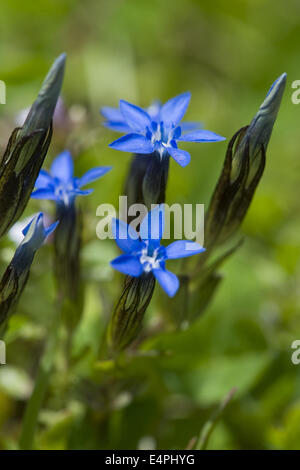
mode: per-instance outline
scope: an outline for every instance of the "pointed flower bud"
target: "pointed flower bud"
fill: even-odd
[[[13,310],[26,284],[29,275],[29,271],[36,252],[42,245],[44,241],[55,229],[58,223],[56,222],[45,229],[43,218],[43,214],[39,212],[23,230],[24,238],[20,245],[19,245],[11,262],[7,268],[0,282],[0,332],[2,333],[5,329],[9,317],[13,312]]]
[[[243,161],[243,154],[249,140],[249,156],[251,165],[255,162],[256,158],[260,159],[261,149],[263,145],[265,152],[266,152],[273,128],[280,106],[283,94],[286,84],[287,73],[283,73],[271,86],[266,96],[257,113],[252,120],[234,155],[234,163]]]
[[[154,291],[155,283],[155,278],[152,272],[142,274],[140,277],[126,276],[123,291],[115,308],[108,328],[107,338],[109,349],[114,352],[121,351],[131,344],[136,338],[142,327],[144,315],[151,300]]]
[[[11,136],[7,147],[0,163],[0,198],[1,202],[0,213],[0,237],[20,218],[26,206],[29,199],[37,177],[47,152],[51,140],[52,132],[51,122],[62,84],[63,79],[66,56],[63,54],[57,58],[46,77],[41,89],[36,100],[33,104],[22,128],[16,128],[13,132]]]
[[[282,74],[273,84],[257,113],[248,127],[242,128],[234,135],[229,143],[223,169],[211,200],[206,218],[205,231],[205,237],[207,249],[223,242],[233,234],[243,221],[253,197],[254,193],[263,173],[265,165],[266,151],[282,98],[286,82],[286,74]]]

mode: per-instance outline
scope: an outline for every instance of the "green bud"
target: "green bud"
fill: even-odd
[[[49,147],[52,135],[52,119],[55,108],[61,89],[64,73],[66,55],[62,54],[55,61],[46,77],[41,89],[36,100],[33,104],[22,128],[16,128],[13,132],[9,140],[8,145],[0,163],[0,237],[20,218],[26,206],[31,194],[38,175]]]
[[[23,231],[24,238],[18,247],[0,282],[0,335],[2,335],[6,328],[8,320],[14,309],[24,289],[28,279],[30,269],[36,252],[42,245],[44,241],[56,228],[57,222],[45,229],[43,219],[43,214],[39,213],[34,217]]]
[[[151,272],[138,277],[126,276],[123,291],[114,311],[108,329],[108,334],[107,336],[109,349],[114,352],[121,351],[131,344],[136,338],[141,329],[145,312],[151,300],[155,285],[155,278]]]
[[[156,152],[148,155],[134,155],[128,174],[125,189],[125,193],[128,198],[128,206],[139,203],[144,204],[150,210],[152,204],[160,204],[165,202],[165,195],[167,183],[169,166],[169,157],[168,155],[161,159],[160,155]]]
[[[205,245],[207,249],[222,243],[234,234],[244,219],[264,170],[266,158],[266,152],[273,127],[280,105],[286,81],[286,74],[282,74],[274,83],[250,125],[241,129],[234,135],[229,143],[222,172],[212,197],[206,217],[205,230]]]

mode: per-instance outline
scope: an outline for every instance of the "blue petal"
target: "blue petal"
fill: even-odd
[[[72,180],[74,170],[73,161],[72,157],[69,151],[66,150],[61,153],[56,157],[51,166],[51,175],[65,182],[68,182]]]
[[[153,145],[150,140],[143,136],[138,134],[131,133],[124,136],[116,140],[109,145],[112,148],[123,151],[127,152],[144,154],[148,154],[152,153],[154,149]]]
[[[155,207],[152,211],[149,211],[142,221],[140,227],[140,237],[144,240],[161,240],[164,231],[165,215],[164,205],[160,204]]]
[[[136,277],[140,276],[142,274],[143,270],[142,266],[138,259],[134,256],[125,254],[118,257],[111,262],[111,266],[115,269],[125,274]]]
[[[125,101],[120,99],[120,109],[126,122],[134,132],[143,132],[146,128],[151,126],[151,119],[147,112],[141,108]]]
[[[78,187],[81,187],[86,185],[98,179],[104,175],[106,173],[111,170],[112,167],[97,167],[89,170],[80,178],[78,179],[77,183]]]
[[[168,259],[176,259],[190,256],[204,252],[206,250],[201,245],[196,242],[194,242],[183,240],[179,240],[172,243],[166,247],[166,254]]]
[[[39,220],[43,215],[43,213],[42,212],[38,212],[40,213],[36,214],[24,228],[22,231],[22,233],[25,237],[26,235],[27,234],[30,227],[32,223],[35,219],[36,217]]]
[[[35,183],[35,187],[38,188],[45,188],[53,185],[54,183],[53,179],[50,174],[46,171],[42,169],[43,170],[40,170],[38,177]]]
[[[161,113],[161,119],[166,123],[177,125],[181,120],[186,112],[188,106],[190,101],[191,95],[190,91],[179,95],[169,100],[162,106]]]
[[[118,219],[112,218],[112,228],[113,236],[116,242],[120,249],[126,253],[130,253],[135,252],[141,250],[141,242],[137,233],[131,226],[126,224],[124,221]]]
[[[131,129],[126,123],[109,121],[106,121],[102,123],[102,125],[114,131],[124,133],[130,133],[131,131]]]
[[[179,280],[175,274],[167,270],[161,269],[155,269],[154,268],[153,273],[155,277],[161,286],[170,297],[173,297],[176,293],[179,287]]]
[[[38,213],[31,221],[28,225],[23,231],[25,236],[19,247],[20,248],[25,246],[29,247],[34,252],[42,245],[46,237],[46,233],[43,220],[43,213]]]
[[[168,153],[172,156],[173,159],[183,167],[187,166],[190,162],[191,158],[190,154],[188,152],[177,148],[178,149],[171,147],[167,147],[166,149]]]
[[[36,199],[42,199],[57,200],[59,199],[56,195],[53,189],[50,187],[47,188],[41,188],[36,190],[31,194],[31,198]]]
[[[70,191],[70,194],[75,193],[73,194],[80,195],[87,195],[91,194],[94,190],[94,189],[83,190],[77,189],[73,189],[75,190]]]
[[[183,131],[189,131],[197,129],[201,129],[203,126],[204,125],[200,122],[192,122],[184,121],[186,122],[181,122],[180,126]]]
[[[147,113],[148,113],[152,120],[160,122],[160,113],[162,105],[160,101],[158,100],[156,100],[151,103],[151,104],[147,109]]]
[[[59,221],[56,221],[45,229],[45,238],[47,238],[56,228],[59,223]]]
[[[216,133],[212,132],[208,130],[201,130],[201,129],[181,136],[178,140],[188,142],[214,142],[226,140],[226,138],[216,134]]]
[[[125,122],[124,118],[121,112],[118,108],[108,107],[102,107],[100,111],[103,117],[107,119],[108,121],[119,122]]]

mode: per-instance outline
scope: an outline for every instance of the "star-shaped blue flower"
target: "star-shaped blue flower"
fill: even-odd
[[[183,167],[187,165],[190,161],[190,154],[186,151],[179,149],[177,143],[182,141],[189,142],[215,142],[224,140],[224,138],[210,131],[202,129],[195,130],[186,134],[182,134],[182,127],[180,123],[186,111],[190,101],[191,94],[187,92],[170,99],[164,104],[154,118],[148,112],[137,106],[122,100],[120,102],[120,111],[126,124],[124,131],[129,133],[110,144],[112,148],[123,151],[141,154],[150,154],[154,152],[158,152],[162,158],[168,154]]]
[[[89,195],[94,189],[83,190],[80,188],[100,178],[112,168],[110,167],[97,167],[89,170],[80,178],[74,177],[74,168],[72,156],[69,151],[64,151],[58,155],[51,165],[50,173],[44,170],[41,170],[35,184],[36,190],[32,193],[31,197],[37,199],[48,199],[55,200],[58,204],[62,204],[67,207],[74,202],[76,196],[81,195]]]
[[[166,269],[165,264],[166,260],[182,258],[201,253],[206,250],[196,242],[183,240],[175,241],[166,247],[160,244],[164,229],[164,210],[163,205],[158,205],[146,215],[141,224],[139,234],[129,225],[118,219],[113,219],[112,228],[114,237],[119,247],[124,253],[111,262],[112,267],[123,273],[134,277],[138,277],[145,273],[152,272],[155,277],[161,286],[170,297],[173,297],[177,291],[179,286],[179,281],[176,275]]]

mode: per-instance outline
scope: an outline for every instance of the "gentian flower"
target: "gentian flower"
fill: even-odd
[[[161,159],[168,154],[183,167],[187,165],[190,161],[190,154],[186,151],[179,149],[177,143],[182,141],[189,142],[217,142],[225,139],[211,131],[199,129],[182,135],[182,128],[180,124],[190,102],[191,94],[187,92],[170,99],[164,104],[157,115],[154,119],[149,113],[141,108],[123,100],[120,101],[120,111],[126,123],[125,132],[129,132],[124,136],[111,143],[110,147],[123,151],[141,154],[150,154],[157,151]]]
[[[0,282],[0,334],[2,334],[5,330],[9,316],[13,313],[13,310],[27,282],[30,268],[32,264],[36,251],[41,247],[45,240],[55,229],[58,224],[57,221],[46,228],[44,225],[43,214],[40,213],[35,216],[23,230],[24,237],[21,243],[18,247],[11,262],[7,268]]]
[[[141,223],[139,236],[131,226],[120,220],[114,218],[112,227],[114,237],[119,247],[124,253],[111,262],[112,267],[123,273],[134,277],[138,277],[145,273],[152,273],[161,286],[170,297],[173,297],[177,291],[179,286],[179,280],[175,274],[167,270],[165,265],[167,260],[182,258],[201,253],[206,250],[196,242],[181,240],[176,241],[165,247],[160,244],[164,229],[164,210],[163,205],[158,205],[156,208],[149,212]]]
[[[80,188],[100,178],[112,168],[110,167],[97,167],[89,170],[80,178],[73,177],[74,171],[73,160],[69,151],[64,151],[56,157],[51,166],[50,173],[44,170],[41,170],[35,185],[36,189],[32,194],[32,198],[39,199],[48,199],[56,201],[58,205],[70,206],[74,201],[76,196],[81,195],[89,195],[94,189],[83,190]]]

